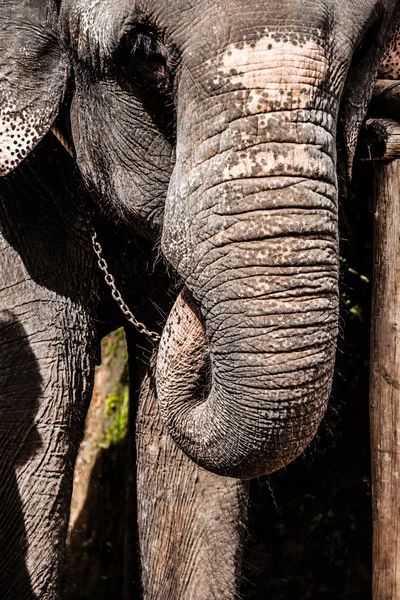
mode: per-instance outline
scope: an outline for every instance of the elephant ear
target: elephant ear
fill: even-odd
[[[379,67],[378,79],[391,79],[396,80],[400,79],[400,16],[398,17],[394,34],[392,34],[385,53]]]
[[[68,77],[68,62],[61,48],[57,28],[57,11],[55,3],[45,0],[0,0],[0,175],[7,175],[27,156],[49,130],[57,116],[65,91]]]
[[[400,25],[400,5],[394,11],[391,19],[387,18],[386,22],[382,23],[378,22],[372,25],[366,35],[359,51],[355,56],[349,74],[342,104],[342,126],[347,159],[347,168],[349,179],[351,179],[352,169],[359,134],[367,113],[376,79],[378,73],[381,78],[383,74],[383,65],[387,64],[388,56],[392,62],[396,56],[393,52],[397,47]]]

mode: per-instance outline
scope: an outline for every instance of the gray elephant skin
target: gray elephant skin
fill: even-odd
[[[156,359],[136,376],[133,405],[158,400],[165,431],[153,406],[137,430],[146,431],[136,443],[139,545],[142,565],[141,585],[144,598],[220,599],[237,597],[246,506],[246,480],[279,470],[302,453],[319,428],[330,394],[338,327],[338,282],[339,272],[337,146],[340,138],[348,174],[385,46],[394,36],[399,11],[396,0],[172,0],[2,0],[0,7],[0,326],[0,597],[6,600],[59,599],[64,547],[74,464],[90,396],[101,337],[124,322],[95,263],[86,217],[89,211],[117,284],[136,316],[150,329],[163,330]],[[130,360],[138,365],[144,340],[130,332]],[[392,68],[398,57],[393,43],[385,69]],[[175,536],[172,521],[182,534],[175,546],[170,542]],[[56,130],[73,157],[51,133]],[[163,324],[157,307],[170,314]],[[166,514],[174,501],[174,522]]]

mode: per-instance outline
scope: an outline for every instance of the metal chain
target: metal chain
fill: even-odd
[[[94,228],[89,210],[85,207],[87,222],[91,238],[93,248],[98,260],[98,266],[105,274],[104,279],[106,283],[111,289],[111,293],[113,298],[119,306],[126,319],[135,327],[138,332],[145,335],[155,344],[159,341],[161,336],[157,333],[148,330],[145,325],[137,320],[122,297],[118,289],[115,284],[115,280],[109,271],[108,265],[103,256],[103,250],[97,238],[97,234]],[[53,134],[64,147],[73,159],[75,157],[75,152],[62,132],[54,125],[51,129]]]
[[[88,225],[93,248],[98,260],[98,266],[104,273],[104,279],[106,283],[111,289],[111,295],[118,305],[125,317],[136,329],[140,333],[145,335],[155,344],[159,341],[161,336],[158,333],[148,330],[145,325],[137,320],[122,297],[121,294],[116,286],[114,277],[109,271],[108,265],[103,255],[103,250],[98,240],[98,237],[93,225],[89,213],[88,215]]]

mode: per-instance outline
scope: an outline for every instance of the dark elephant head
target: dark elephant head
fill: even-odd
[[[89,185],[113,219],[117,215],[155,241],[161,235],[162,253],[186,284],[165,326],[158,357],[157,382],[161,410],[170,433],[185,452],[204,467],[219,473],[246,478],[272,472],[295,458],[313,438],[325,411],[331,388],[338,323],[338,250],[337,129],[340,121],[350,170],[358,133],[366,112],[383,49],[396,16],[396,0],[169,0],[60,0],[4,0],[0,8],[0,169],[5,173],[15,167],[49,129],[60,110],[68,118],[79,167]]]

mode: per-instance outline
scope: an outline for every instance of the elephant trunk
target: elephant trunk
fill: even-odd
[[[247,223],[241,215],[230,228],[229,240],[220,241],[221,231],[215,234],[200,263],[201,268],[186,280],[193,294],[184,287],[171,312],[162,336],[157,363],[157,387],[162,415],[171,434],[180,447],[200,465],[219,474],[248,478],[272,472],[287,464],[303,451],[315,434],[326,409],[331,387],[338,322],[338,252],[336,214],[326,208],[316,207],[312,202],[323,203],[323,196],[311,191],[304,183],[280,189],[279,198],[288,204],[287,208],[271,208],[264,213],[253,214]],[[266,204],[272,191],[256,195],[257,201]],[[253,226],[257,231],[257,239],[250,236]],[[308,198],[311,205],[298,206]],[[259,227],[264,228],[263,238],[259,233]],[[240,232],[244,232],[248,239],[244,240]]]
[[[211,85],[220,85],[224,93],[212,93],[200,103],[186,101],[178,120],[177,158],[167,200],[163,236],[163,250],[186,284],[170,315],[161,340],[157,366],[157,387],[161,412],[171,434],[183,451],[205,468],[224,475],[245,478],[255,477],[280,469],[300,454],[315,434],[327,406],[333,372],[338,324],[338,227],[337,218],[336,135],[337,102],[326,84],[327,63],[320,47],[281,45],[289,66],[274,67],[277,56],[262,40],[256,48],[235,49],[222,60],[230,81],[223,84],[214,76]],[[294,73],[301,77],[301,83],[293,83]],[[229,71],[231,59],[237,67]]]
[[[203,467],[220,474],[243,478],[257,477],[274,471],[286,465],[302,452],[314,436],[325,411],[330,391],[334,359],[337,324],[335,302],[310,296],[295,298],[299,308],[294,310],[289,294],[287,304],[282,312],[258,314],[254,306],[254,324],[252,328],[245,324],[246,319],[231,305],[226,315],[224,341],[209,341],[199,307],[185,287],[177,299],[164,330],[157,359],[157,387],[161,413],[171,435],[186,454]],[[229,322],[235,320],[237,333],[229,332]],[[220,315],[220,335],[224,324]],[[234,339],[241,334],[243,339]]]

